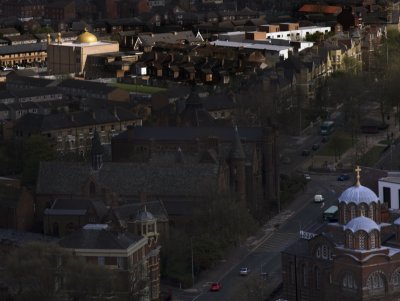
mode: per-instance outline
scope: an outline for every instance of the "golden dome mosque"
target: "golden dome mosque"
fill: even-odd
[[[87,70],[87,57],[91,55],[118,52],[119,50],[119,43],[112,41],[99,41],[97,37],[86,29],[79,35],[75,41],[64,42],[61,33],[58,33],[58,36],[53,43],[48,36],[47,55],[47,72],[52,75],[71,74],[84,77]]]

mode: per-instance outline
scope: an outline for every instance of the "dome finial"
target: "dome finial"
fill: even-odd
[[[358,186],[362,185],[360,183],[360,172],[363,170],[357,165],[356,169],[355,170],[355,171],[357,175],[356,177],[357,179],[356,185]]]

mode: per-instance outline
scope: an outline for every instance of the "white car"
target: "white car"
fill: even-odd
[[[311,180],[311,176],[308,174],[304,174],[304,177],[306,181],[310,181]]]
[[[247,276],[249,274],[250,270],[246,267],[241,267],[243,268],[240,268],[239,274],[242,276]]]
[[[324,197],[320,194],[316,194],[314,197],[314,202],[316,203],[320,203],[324,202]]]

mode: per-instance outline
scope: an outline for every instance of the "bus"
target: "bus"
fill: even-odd
[[[337,222],[338,218],[337,216],[338,214],[338,207],[334,205],[331,206],[323,212],[323,220],[326,221],[333,222]]]
[[[335,122],[333,121],[325,121],[321,124],[320,129],[320,134],[326,136],[326,135],[330,135],[334,130],[335,126]]]

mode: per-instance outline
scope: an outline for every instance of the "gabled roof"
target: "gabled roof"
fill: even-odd
[[[29,44],[23,44],[13,45],[1,46],[0,49],[0,55],[10,54],[19,53],[33,52],[42,51],[46,51],[47,49],[47,43],[31,43]]]
[[[205,163],[201,164],[188,164],[184,163],[163,165],[142,163],[129,163],[105,162],[97,172],[96,183],[101,186],[117,193],[123,196],[134,196],[138,195],[140,191],[146,190],[150,194],[161,197],[171,195],[178,195],[183,197],[198,196],[208,196],[217,189],[218,169],[218,165]],[[82,190],[86,184],[91,172],[91,166],[82,163],[60,162],[41,162],[36,189],[37,194],[72,195],[78,195]]]
[[[109,123],[113,123],[121,121],[137,120],[141,118],[133,113],[122,108],[117,107],[115,112],[105,109],[96,109],[90,112],[81,111],[70,113],[60,113],[47,115],[33,114],[27,114],[21,117],[16,124],[16,128],[27,131],[32,132],[33,129],[44,132],[53,130],[71,128]]]
[[[168,221],[168,214],[166,210],[162,200],[158,200],[156,201],[148,201],[144,203],[132,203],[113,208],[114,213],[119,220],[123,222],[126,222],[130,220],[134,220],[137,215],[139,211],[143,210],[144,206],[146,206],[146,210],[150,212],[158,221]]]
[[[198,43],[203,41],[199,38],[196,38],[192,31],[180,31],[182,32],[164,33],[153,34],[151,33],[141,33],[139,34],[139,38],[143,46],[153,46],[157,44],[155,43],[162,43],[160,42],[172,44],[181,43],[185,41],[189,42],[190,43]]]
[[[108,250],[106,249],[115,250],[125,250],[137,243],[143,240],[147,240],[147,238],[142,237],[135,235],[131,233],[120,233],[116,234],[107,230],[87,230],[81,229],[61,239],[58,244],[63,248],[78,249],[89,249]]]
[[[176,141],[189,140],[196,141],[196,139],[206,139],[209,137],[214,137],[222,141],[231,142],[234,138],[234,129],[231,127],[133,127],[113,138],[114,139],[143,140],[148,140],[151,138],[161,141],[171,141],[178,140]],[[263,132],[262,128],[248,127],[239,128],[239,130],[241,137],[249,141],[262,141],[263,137]]]
[[[94,91],[99,93],[103,93],[107,94],[116,89],[118,89],[116,87],[108,86],[107,84],[99,82],[90,81],[84,80],[67,79],[63,81],[57,86],[60,88],[69,88],[83,90],[90,91]]]
[[[297,11],[305,13],[313,13],[332,14],[339,14],[342,10],[343,9],[339,6],[334,6],[318,4],[305,4]]]

